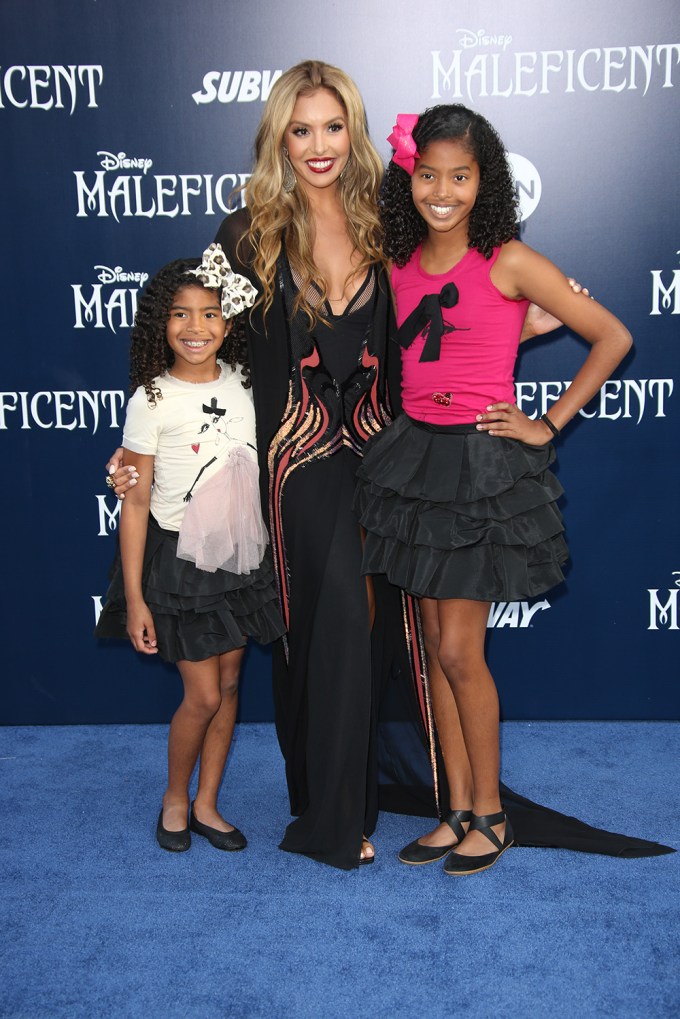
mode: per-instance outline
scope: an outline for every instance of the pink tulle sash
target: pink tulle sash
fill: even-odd
[[[243,447],[235,447],[220,470],[202,485],[189,501],[179,532],[177,557],[194,562],[202,570],[213,573],[218,569],[237,574],[248,574],[261,564],[268,538],[261,512],[258,481],[260,470]]]

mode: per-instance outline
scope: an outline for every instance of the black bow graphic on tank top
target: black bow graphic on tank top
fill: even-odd
[[[426,341],[418,362],[431,362],[439,360],[441,352],[441,339],[443,334],[455,331],[459,328],[444,321],[441,308],[452,308],[459,302],[459,292],[454,282],[449,282],[444,286],[439,294],[429,294],[424,296],[416,307],[400,326],[397,333],[398,342],[404,349],[408,348],[416,337],[422,333]]]

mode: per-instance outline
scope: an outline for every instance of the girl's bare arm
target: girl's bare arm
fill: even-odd
[[[137,465],[138,481],[131,489],[121,509],[120,522],[120,545],[127,611],[127,631],[131,641],[136,650],[146,654],[157,654],[155,629],[152,615],[145,602],[142,590],[142,572],[148,525],[150,498],[153,476],[154,457],[149,455],[133,454],[128,450],[123,450],[124,458],[134,457]]]
[[[614,315],[596,301],[586,299],[564,286],[564,277],[560,270],[546,258],[519,242],[508,242],[491,271],[492,281],[506,296],[517,299],[526,298],[557,318],[590,344],[588,356],[574,377],[571,385],[550,408],[549,419],[559,431],[578,413],[599,390],[631,348],[632,340],[629,331]],[[479,429],[542,446],[552,439],[553,434],[544,420],[533,421],[512,405],[498,404],[486,409],[478,418]]]

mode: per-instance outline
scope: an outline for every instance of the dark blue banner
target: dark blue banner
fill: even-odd
[[[5,476],[1,516],[4,542],[3,627],[4,690],[0,718],[4,724],[156,721],[168,718],[180,694],[175,669],[138,658],[129,646],[99,646],[92,635],[115,546],[118,506],[104,485],[104,462],[120,441],[127,397],[128,341],[139,291],[161,265],[176,257],[201,254],[227,213],[229,194],[248,179],[255,131],[272,84],[282,69],[311,56],[339,65],[356,79],[366,102],[372,136],[385,159],[395,115],[451,100],[472,105],[493,121],[511,153],[525,220],[523,239],[582,282],[632,330],[635,350],[558,442],[558,461],[572,560],[565,584],[541,600],[493,605],[489,622],[489,654],[506,718],[677,718],[680,704],[678,670],[680,563],[677,510],[680,497],[677,466],[680,279],[677,168],[679,164],[680,29],[676,0],[655,0],[643,10],[631,1],[558,5],[511,1],[489,8],[464,0],[450,8],[425,0],[416,9],[405,0],[321,6],[304,0],[285,10],[266,2],[173,2],[5,0],[0,9],[0,198],[5,351],[0,396],[0,437]],[[584,343],[562,330],[524,347],[518,367],[518,401],[526,414],[541,415],[562,392],[584,358]],[[253,646],[246,661],[241,718],[272,718],[268,654]]]

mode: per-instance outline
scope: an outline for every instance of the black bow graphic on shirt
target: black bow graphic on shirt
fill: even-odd
[[[416,307],[398,329],[397,338],[401,347],[408,348],[416,337],[422,333],[425,339],[425,344],[418,362],[431,362],[439,360],[441,351],[441,339],[443,334],[455,331],[459,328],[443,320],[442,308],[453,308],[459,302],[459,292],[454,282],[445,285],[439,294],[429,294],[424,296]]]

